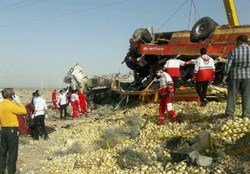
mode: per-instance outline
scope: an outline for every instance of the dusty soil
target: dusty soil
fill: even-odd
[[[101,116],[107,116],[106,122],[114,123],[121,121],[121,118],[112,120],[112,114],[114,114],[111,106],[100,108],[100,110],[94,110],[90,113],[88,118],[83,117],[82,119],[72,120],[71,121],[70,117],[66,120],[60,120],[58,111],[51,109],[51,94],[52,90],[47,89],[45,90],[41,90],[40,92],[46,100],[48,104],[49,110],[49,116],[46,120],[46,126],[48,127],[49,135],[49,139],[44,141],[41,137],[39,141],[33,140],[31,136],[27,135],[20,135],[19,153],[17,165],[18,173],[21,174],[29,174],[27,173],[40,174],[42,170],[44,174],[45,173],[50,173],[44,165],[45,163],[54,162],[55,160],[53,154],[47,149],[55,148],[59,145],[63,147],[70,143],[66,139],[68,138],[62,137],[66,134],[59,135],[55,132],[61,132],[61,130],[71,130],[75,127],[79,127],[90,126],[91,123],[98,125],[99,121],[95,119]],[[211,123],[220,124],[220,122],[225,122],[223,115],[221,110],[220,113],[207,117],[199,117],[203,111],[192,106],[181,103],[176,104],[177,111],[183,120],[188,120],[189,123],[186,129],[195,129],[201,127],[205,129],[209,127]],[[250,161],[249,163],[250,150],[231,156],[227,165],[239,166],[239,170],[238,168],[237,171],[250,171],[249,167]],[[239,139],[234,145],[230,144],[222,148],[225,152],[231,152],[240,148],[237,147],[244,145],[245,147],[249,146],[249,134]],[[29,103],[31,99],[31,94],[36,90],[32,89],[22,89],[16,91],[16,94],[20,96],[22,102],[25,104]],[[146,106],[144,107],[153,110],[152,114],[148,112],[142,114],[142,118],[149,116],[150,118],[149,122],[156,124],[158,119],[157,112],[158,111],[153,108],[157,108],[158,104],[154,105]],[[211,103],[208,108],[208,110],[212,110],[217,107],[218,103]],[[130,112],[130,109],[126,109],[121,111],[125,115]],[[138,113],[136,112],[142,108],[138,108],[132,109],[131,113],[132,112]],[[68,108],[68,113],[71,114],[72,110],[71,105]],[[60,171],[55,171],[55,173],[60,173]],[[192,117],[193,115],[199,115],[194,117]],[[185,111],[181,108],[184,107]],[[214,112],[213,110],[208,112]]]
[[[33,139],[30,135],[21,135],[19,141],[19,154],[17,164],[17,171],[22,174],[25,174],[31,171],[37,171],[43,167],[41,163],[44,159],[48,159],[49,154],[46,153],[46,149],[55,145],[57,137],[53,135],[53,132],[62,129],[69,129],[77,124],[83,124],[86,122],[91,122],[93,114],[90,113],[88,118],[83,117],[76,120],[71,120],[72,107],[70,105],[68,108],[68,118],[65,120],[59,120],[60,115],[59,111],[55,109],[52,109],[51,94],[53,90],[51,89],[46,89],[44,90],[39,90],[40,95],[46,100],[48,108],[48,113],[49,111],[48,117],[45,122],[49,136],[49,140],[44,140],[41,136],[38,141]],[[30,103],[32,94],[36,89],[16,89],[16,93],[20,98],[23,104],[27,104]],[[66,142],[61,142],[64,143]]]

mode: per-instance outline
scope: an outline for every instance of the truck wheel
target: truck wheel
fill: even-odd
[[[203,17],[196,22],[191,31],[190,37],[190,41],[193,42],[198,42],[204,40],[215,30],[218,25],[215,21],[208,17]]]

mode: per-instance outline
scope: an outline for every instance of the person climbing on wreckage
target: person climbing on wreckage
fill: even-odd
[[[122,63],[126,63],[127,67],[129,67],[132,71],[133,69],[134,77],[134,82],[130,85],[132,86],[141,88],[140,87],[142,86],[142,82],[144,78],[148,75],[149,75],[149,71],[147,71],[151,68],[147,65],[149,65],[147,61],[143,55],[142,56],[138,54],[137,53],[137,47],[138,43],[136,39],[132,38],[131,40],[130,38],[130,47],[128,52]]]
[[[161,98],[159,108],[159,116],[160,116],[159,120],[159,124],[162,125],[165,123],[164,116],[165,110],[167,110],[168,115],[171,117],[173,122],[178,122],[179,120],[174,111],[173,110],[172,100],[174,96],[174,85],[173,81],[171,77],[168,73],[164,72],[163,69],[158,69],[156,73],[156,74],[159,79],[160,83],[160,87],[159,92],[161,96]]]

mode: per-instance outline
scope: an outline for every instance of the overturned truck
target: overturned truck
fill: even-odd
[[[134,86],[133,90],[138,91],[147,87],[151,83],[155,76],[155,70],[160,67],[163,67],[166,61],[171,58],[180,55],[179,58],[184,61],[188,61],[197,58],[200,54],[200,48],[207,48],[207,54],[211,56],[215,61],[216,69],[215,80],[213,84],[217,87],[222,85],[223,72],[226,59],[231,50],[236,47],[235,43],[236,39],[239,35],[247,35],[250,39],[250,25],[235,26],[225,25],[218,25],[215,21],[208,17],[203,17],[195,23],[191,31],[187,30],[170,32],[165,32],[153,33],[152,28],[140,28],[135,31],[131,39],[129,40],[130,44],[129,50],[123,62],[121,63],[126,63],[127,67],[134,71],[134,83],[130,83]],[[195,86],[191,81],[194,65],[190,64],[181,68],[180,86]]]
[[[155,70],[158,66],[162,67],[168,59],[177,55],[180,55],[179,59],[186,61],[197,58],[200,54],[200,48],[207,48],[207,54],[211,56],[215,60],[216,66],[216,76],[215,83],[220,84],[222,81],[222,72],[226,58],[232,49],[236,47],[235,43],[237,36],[245,34],[250,37],[250,25],[240,26],[233,26],[225,25],[219,26],[215,21],[208,17],[204,17],[196,22],[191,31],[187,30],[171,32],[167,32],[153,33],[151,28],[141,28],[136,30],[130,40],[130,48],[123,62],[132,70],[134,71],[136,80],[140,81],[145,78],[154,76]],[[193,71],[194,65],[190,65],[185,67],[181,67],[182,72],[181,75],[182,80],[189,80]]]

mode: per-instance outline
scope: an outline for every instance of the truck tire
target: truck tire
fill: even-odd
[[[133,37],[143,43],[150,43],[152,39],[152,37],[148,29],[146,28],[140,28],[138,29],[133,33]]]
[[[196,22],[191,31],[190,37],[190,41],[193,42],[197,42],[205,40],[213,31],[214,33],[214,31],[218,25],[215,21],[208,17],[203,17]]]

